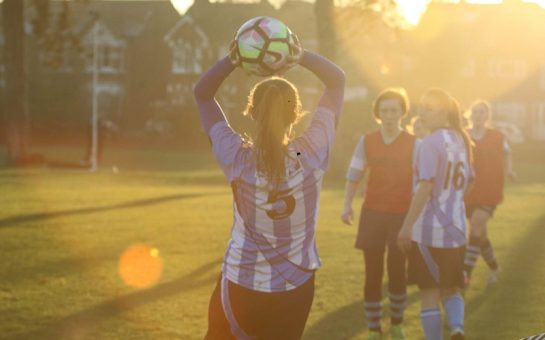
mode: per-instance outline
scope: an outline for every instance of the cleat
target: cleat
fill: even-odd
[[[392,325],[390,329],[390,333],[391,337],[392,340],[405,340],[406,338],[404,333],[403,328],[401,324],[396,324],[398,325]]]
[[[451,335],[450,339],[453,340],[465,340],[464,332],[462,331],[456,331],[453,333],[451,333]]]
[[[501,273],[501,268],[498,267],[496,270],[491,270],[488,280],[488,284],[491,285],[492,285],[498,282],[500,271]]]
[[[381,340],[382,338],[382,333],[378,331],[376,331],[370,330],[368,334],[368,340]]]

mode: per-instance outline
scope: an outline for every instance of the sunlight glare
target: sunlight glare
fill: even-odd
[[[181,15],[185,14],[189,8],[193,5],[194,1],[192,0],[171,0],[171,2],[174,7],[178,12]]]
[[[426,10],[430,0],[396,0],[398,7],[399,12],[400,12],[404,19],[409,25],[413,26],[417,26],[422,16]]]
[[[526,0],[523,2],[534,3],[535,3],[540,6],[544,8],[545,8],[545,0]]]

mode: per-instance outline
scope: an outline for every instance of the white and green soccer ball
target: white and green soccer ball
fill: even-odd
[[[288,60],[287,57],[296,53],[292,47],[295,42],[294,36],[290,29],[281,21],[271,17],[262,16],[251,19],[244,23],[237,32],[235,38],[237,45],[237,53],[241,63],[241,67],[249,73],[260,76],[269,76],[274,74],[283,69]]]

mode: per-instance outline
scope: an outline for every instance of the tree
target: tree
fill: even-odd
[[[5,38],[4,53],[5,57],[6,85],[4,96],[4,114],[6,142],[8,150],[8,159],[11,164],[17,164],[27,158],[28,152],[29,117],[26,107],[25,65],[24,60],[24,1],[18,0],[4,0],[2,13],[3,17],[3,30]]]
[[[335,33],[334,17],[335,13],[333,0],[315,0],[315,14],[317,22],[318,50],[319,53],[335,61],[336,31]]]
[[[403,24],[403,19],[399,13],[395,0],[350,0],[344,1],[341,7],[336,7],[334,0],[315,0],[315,12],[317,23],[317,29],[319,52],[330,59],[335,60],[339,44],[337,40],[336,28],[338,24],[347,25],[348,22],[359,32],[354,32],[353,36],[366,33],[374,25],[380,22],[385,24],[393,29],[399,29]]]
[[[13,165],[23,164],[31,160],[29,152],[30,117],[27,107],[25,49],[25,1],[19,0],[4,0],[2,4],[3,30],[5,41],[4,49],[6,77],[6,85],[4,95],[4,108],[5,136],[8,153],[8,162]],[[32,0],[31,5],[36,13],[32,23],[33,33],[38,39],[42,46],[48,53],[50,66],[56,67],[62,64],[63,52],[66,44],[78,46],[78,40],[70,33],[69,10],[69,2],[65,0],[62,3],[62,9],[55,21],[51,20],[49,8],[51,0]]]

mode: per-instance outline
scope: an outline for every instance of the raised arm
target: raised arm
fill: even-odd
[[[235,68],[235,67],[227,55],[221,59],[206,72],[197,83],[194,89],[194,94],[199,111],[201,120],[206,133],[209,134],[212,126],[225,119],[223,112],[220,106],[214,98],[219,87],[222,83],[231,73]]]
[[[345,78],[344,73],[339,67],[327,59],[317,54],[304,50],[298,64],[315,74],[325,84],[325,89],[311,122],[304,133],[294,141],[295,146],[301,153],[308,166],[312,168],[318,168],[325,170],[329,162],[330,156],[335,135],[335,129],[340,117],[343,102]]]
[[[300,65],[304,67],[316,75],[325,85],[325,89],[319,103],[319,107],[325,107],[330,109],[334,112],[337,122],[341,112],[344,95],[345,77],[343,70],[329,60],[315,53],[305,50],[304,50]]]

